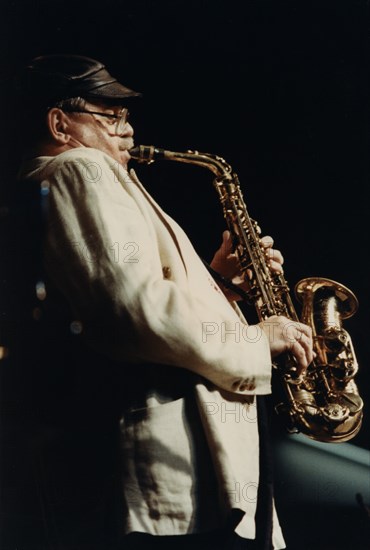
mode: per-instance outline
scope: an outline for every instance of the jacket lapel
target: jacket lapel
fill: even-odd
[[[183,263],[186,273],[187,269],[186,262],[183,256],[178,237],[175,225],[170,218],[162,209],[158,204],[151,196],[144,187],[138,179],[134,170],[130,170],[130,178],[132,182],[136,185],[154,210],[157,215],[170,234],[178,251],[180,257]]]

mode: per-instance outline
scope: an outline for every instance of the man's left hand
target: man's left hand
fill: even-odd
[[[249,280],[252,276],[252,271],[248,270],[244,275],[241,271],[237,256],[234,250],[232,237],[229,230],[225,230],[223,234],[222,244],[215,254],[210,265],[217,272],[224,277],[229,280],[235,285],[245,291],[249,290]],[[273,239],[269,236],[265,236],[260,239],[260,242],[265,251],[267,264],[273,273],[283,273],[282,265],[284,261],[283,257],[280,251],[273,248]],[[223,292],[230,301],[237,301],[242,299],[240,295],[227,288],[222,288]]]

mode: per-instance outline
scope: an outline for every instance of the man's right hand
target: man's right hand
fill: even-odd
[[[315,356],[313,349],[312,331],[309,326],[299,322],[294,321],[283,316],[274,315],[259,324],[268,337],[272,358],[276,357],[281,354],[289,351],[295,358],[297,362],[298,375],[303,374]]]

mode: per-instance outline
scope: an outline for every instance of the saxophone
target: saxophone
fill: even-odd
[[[344,442],[354,437],[361,428],[363,413],[363,403],[354,380],[358,365],[350,336],[342,325],[342,320],[351,317],[358,309],[358,301],[353,292],[341,284],[329,279],[316,277],[302,279],[295,287],[295,296],[302,305],[302,313],[299,319],[290,296],[288,284],[283,274],[271,273],[260,237],[261,231],[256,221],[249,216],[237,175],[222,157],[195,151],[177,152],[141,145],[130,150],[131,157],[139,162],[149,164],[159,159],[194,164],[211,170],[215,176],[213,183],[221,202],[224,216],[233,239],[241,271],[250,286],[245,297],[255,308],[260,322],[274,315],[282,315],[293,321],[299,321],[311,327],[316,356],[303,375],[298,375],[294,356],[288,353],[280,356],[274,366],[282,382],[283,394],[282,402],[275,406],[275,411],[283,417],[288,431],[292,433],[300,432],[312,439],[323,442]]]

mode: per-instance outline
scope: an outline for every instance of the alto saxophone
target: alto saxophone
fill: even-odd
[[[149,164],[159,159],[194,164],[211,170],[215,175],[213,182],[223,208],[223,213],[235,245],[235,250],[242,274],[248,282],[247,300],[255,307],[260,322],[274,315],[282,315],[294,321],[299,321],[311,327],[316,356],[303,375],[298,375],[294,357],[288,353],[273,364],[282,382],[284,393],[283,401],[275,407],[277,413],[283,416],[289,432],[300,432],[315,440],[325,442],[342,442],[352,439],[361,428],[363,413],[363,403],[354,380],[358,365],[350,336],[342,325],[342,320],[351,317],[358,309],[358,301],[353,292],[341,284],[329,279],[314,277],[302,279],[295,287],[295,295],[302,304],[302,315],[299,319],[290,296],[287,282],[282,274],[272,273],[268,265],[264,248],[261,244],[260,235],[261,231],[256,221],[250,218],[242,194],[237,174],[233,172],[231,167],[222,157],[195,151],[175,152],[142,145],[130,150],[131,157],[142,163]]]

